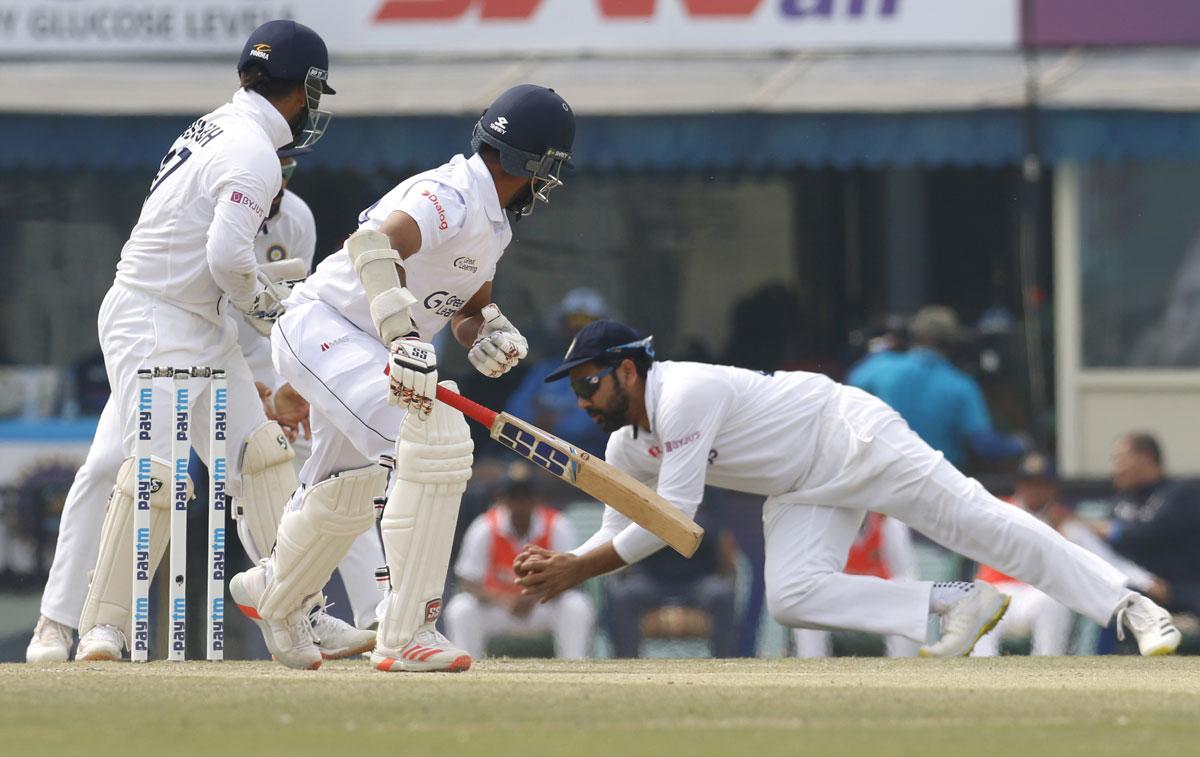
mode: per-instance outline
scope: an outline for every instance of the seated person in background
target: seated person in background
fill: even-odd
[[[1020,438],[995,431],[980,385],[973,377],[953,365],[947,356],[952,347],[961,340],[963,331],[953,310],[944,306],[932,305],[920,309],[909,324],[913,345],[910,350],[878,365],[862,387],[894,408],[926,444],[943,453],[950,463],[961,469],[966,462],[968,450],[984,460],[1004,460],[1021,454],[1028,445]]]
[[[1196,557],[1200,548],[1200,483],[1170,479],[1165,475],[1161,448],[1155,437],[1147,433],[1138,432],[1125,435],[1115,443],[1111,460],[1112,483],[1119,497],[1110,521],[1097,525],[1097,532],[1119,553],[1160,577],[1161,604],[1173,611],[1200,614],[1200,560]]]
[[[505,405],[505,411],[527,420],[576,446],[603,457],[608,437],[577,404],[577,399],[565,382],[546,383],[545,378],[560,364],[560,356],[580,329],[598,319],[609,317],[609,308],[602,295],[594,289],[582,287],[567,291],[557,311],[555,328],[562,345],[556,345],[540,360],[531,366]]]
[[[624,570],[607,577],[605,581],[606,622],[615,658],[635,658],[640,656],[643,614],[661,607],[683,607],[700,609],[708,614],[709,642],[710,652],[715,659],[736,656],[738,625],[735,612],[735,579],[733,567],[734,544],[731,535],[715,523],[710,490],[695,519],[707,531],[696,553],[688,560],[672,550],[661,550]]]
[[[847,558],[844,573],[856,575],[869,575],[891,580],[917,581],[916,557],[908,527],[901,522],[878,513],[868,512]],[[832,634],[829,630],[796,628],[791,631],[797,657],[813,658],[832,656]],[[884,637],[887,657],[916,657],[918,644],[902,636],[889,635]]]
[[[495,505],[473,521],[465,534],[455,566],[459,592],[445,606],[444,617],[447,634],[476,659],[484,657],[488,641],[492,636],[539,634],[548,631],[553,634],[555,657],[578,660],[590,656],[595,628],[595,610],[590,599],[580,591],[568,591],[550,602],[539,605],[534,597],[523,596],[512,569],[514,559],[524,545],[533,544],[556,550],[572,549],[577,543],[567,518],[554,509],[539,504],[532,467],[525,463],[514,463],[510,468]]]

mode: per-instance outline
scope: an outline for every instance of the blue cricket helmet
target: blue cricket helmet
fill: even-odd
[[[476,153],[484,143],[498,150],[502,168],[512,176],[530,177],[530,198],[517,210],[522,216],[531,214],[535,200],[548,202],[548,192],[563,185],[561,174],[563,166],[569,161],[575,133],[575,118],[570,106],[552,89],[530,84],[522,84],[511,88],[500,95],[487,109],[474,127],[471,146]]]
[[[305,122],[293,127],[298,147],[309,147],[322,137],[332,116],[329,112],[320,108],[321,97],[325,94],[332,95],[337,93],[328,83],[329,56],[325,42],[313,29],[289,19],[278,19],[263,23],[252,32],[243,46],[237,69],[239,73],[252,66],[260,67],[272,79],[303,82],[306,93],[307,116]]]

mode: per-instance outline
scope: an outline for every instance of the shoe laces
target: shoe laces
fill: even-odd
[[[431,625],[423,625],[417,632],[410,643],[414,643],[423,645],[450,644],[449,640],[439,632]]]
[[[1136,634],[1152,630],[1158,625],[1160,631],[1165,632],[1171,624],[1170,615],[1141,597],[1133,597],[1122,607],[1118,610],[1116,618],[1116,633],[1118,640],[1124,640],[1126,626]]]
[[[64,643],[69,646],[72,640],[72,628],[43,616],[42,616],[36,626],[34,636],[40,642],[46,643],[57,640]]]

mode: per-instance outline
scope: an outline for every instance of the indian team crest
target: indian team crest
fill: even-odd
[[[288,258],[288,253],[287,248],[281,244],[276,243],[270,246],[266,253],[266,257],[269,262],[275,262]]]

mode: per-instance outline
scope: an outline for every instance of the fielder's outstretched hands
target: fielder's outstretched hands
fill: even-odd
[[[528,341],[502,313],[497,305],[493,303],[485,306],[481,311],[484,321],[477,338],[468,353],[468,359],[479,372],[492,378],[496,378],[506,373],[528,354]]]
[[[577,585],[588,577],[579,573],[580,559],[571,553],[557,552],[534,545],[527,545],[514,560],[513,568],[517,576],[517,583],[524,587],[521,594],[537,598],[539,602],[545,603]]]
[[[428,418],[432,411],[438,382],[437,361],[434,346],[415,337],[405,337],[393,341],[390,350],[390,404],[404,406],[411,412],[416,412],[421,420]]]

